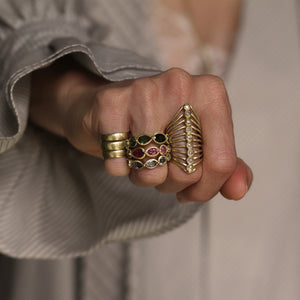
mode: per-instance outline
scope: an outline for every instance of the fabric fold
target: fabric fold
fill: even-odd
[[[51,4],[46,12],[47,5],[43,2],[44,8],[37,7],[20,15],[13,5],[24,5],[22,1],[14,0],[10,2],[6,1],[0,3],[0,43],[5,46],[0,50],[0,60],[2,67],[0,74],[0,158],[0,251],[10,256],[21,258],[55,258],[80,256],[88,253],[102,244],[120,241],[126,241],[160,234],[179,226],[196,213],[200,205],[195,204],[183,206],[178,203],[174,195],[161,194],[153,188],[146,189],[133,186],[127,178],[114,178],[105,172],[101,160],[82,153],[73,148],[66,140],[56,137],[32,125],[28,120],[28,113],[30,97],[30,75],[33,71],[47,66],[63,56],[70,55],[88,70],[111,81],[117,81],[152,76],[160,72],[152,60],[140,56],[130,51],[90,40],[84,22],[72,23],[76,15],[69,0],[63,3],[69,7]],[[39,5],[37,1],[31,1],[31,5]],[[45,20],[41,21],[42,16],[45,11]],[[28,22],[32,15],[32,23]],[[13,19],[19,20],[14,24]],[[64,15],[68,10],[68,16]]]

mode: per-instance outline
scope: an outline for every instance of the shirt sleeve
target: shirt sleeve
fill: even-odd
[[[0,153],[14,145],[20,138],[25,130],[28,113],[28,98],[29,76],[32,71],[48,65],[57,59],[65,55],[71,54],[87,68],[103,77],[113,81],[152,75],[158,72],[157,68],[148,60],[128,51],[109,47],[98,42],[91,42],[89,34],[96,25],[79,14],[80,8],[78,2],[70,0],[62,1],[44,1],[0,0],[0,86],[1,90],[0,99]],[[19,88],[23,88],[22,93],[26,99],[18,100],[18,94]],[[97,30],[101,31],[99,24]],[[18,82],[22,86],[18,88]]]
[[[0,251],[15,257],[53,258],[70,256],[83,255],[101,243],[129,240],[161,233],[176,227],[189,219],[197,210],[198,205],[180,206],[172,195],[167,196],[160,194],[153,189],[147,190],[135,187],[125,178],[113,178],[104,172],[102,161],[79,152],[66,142],[30,125],[28,117],[31,72],[49,65],[62,56],[70,55],[88,70],[111,81],[117,81],[155,75],[160,71],[153,62],[130,51],[112,47],[91,39],[89,33],[96,25],[81,15],[79,5],[81,1],[63,0],[0,0],[0,154]],[[101,24],[97,29],[101,32]]]

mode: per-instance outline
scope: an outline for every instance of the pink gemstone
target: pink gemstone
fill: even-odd
[[[161,154],[163,154],[163,155],[167,153],[167,147],[163,145],[160,147]]]
[[[154,156],[158,154],[159,150],[157,148],[153,147],[151,149],[150,147],[147,151],[147,154],[151,156]]]
[[[144,156],[144,152],[142,148],[137,148],[133,151],[132,152],[132,156],[133,156],[137,158],[142,158]]]

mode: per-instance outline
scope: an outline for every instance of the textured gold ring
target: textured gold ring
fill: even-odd
[[[102,147],[103,151],[112,150],[124,150],[126,145],[126,140],[122,140],[122,141],[105,142],[102,142]]]
[[[106,134],[102,134],[101,137],[101,141],[103,142],[118,141],[125,140],[127,139],[129,135],[128,132],[120,132],[118,133]]]
[[[124,148],[123,150],[107,151],[103,151],[103,157],[104,159],[117,158],[126,157],[126,151]]]
[[[178,110],[166,128],[166,132],[168,136],[170,145],[171,146],[172,162],[176,164],[180,168],[188,174],[192,173],[196,171],[196,166],[201,163],[203,157],[202,140],[202,136],[200,124],[200,121],[197,115],[191,105],[185,104]]]
[[[101,135],[100,137],[101,141],[101,145],[103,157],[105,160],[111,158],[115,158],[126,157],[126,153],[127,153],[126,149],[127,141],[129,134],[126,132],[117,132],[119,133],[105,134]]]

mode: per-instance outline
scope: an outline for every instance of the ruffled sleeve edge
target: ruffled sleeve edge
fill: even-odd
[[[33,51],[27,61],[25,60],[21,61],[12,74],[7,81],[5,92],[5,98],[16,116],[18,129],[15,135],[4,137],[0,137],[0,153],[4,152],[14,145],[22,136],[26,127],[28,114],[29,100],[25,109],[18,109],[17,100],[14,96],[19,82],[26,81],[26,77],[36,70],[48,66],[58,59],[66,55],[71,55],[90,71],[111,81],[118,81],[143,77],[152,76],[160,72],[160,70],[145,58],[139,56],[125,49],[119,49],[107,46],[100,43],[91,43],[84,44],[75,38],[59,38],[53,40],[48,47],[50,49],[40,48]],[[41,58],[49,50],[53,52],[45,57]],[[24,85],[20,84],[20,88],[24,89]],[[19,115],[22,110],[23,116]],[[27,87],[29,82],[26,82]]]

